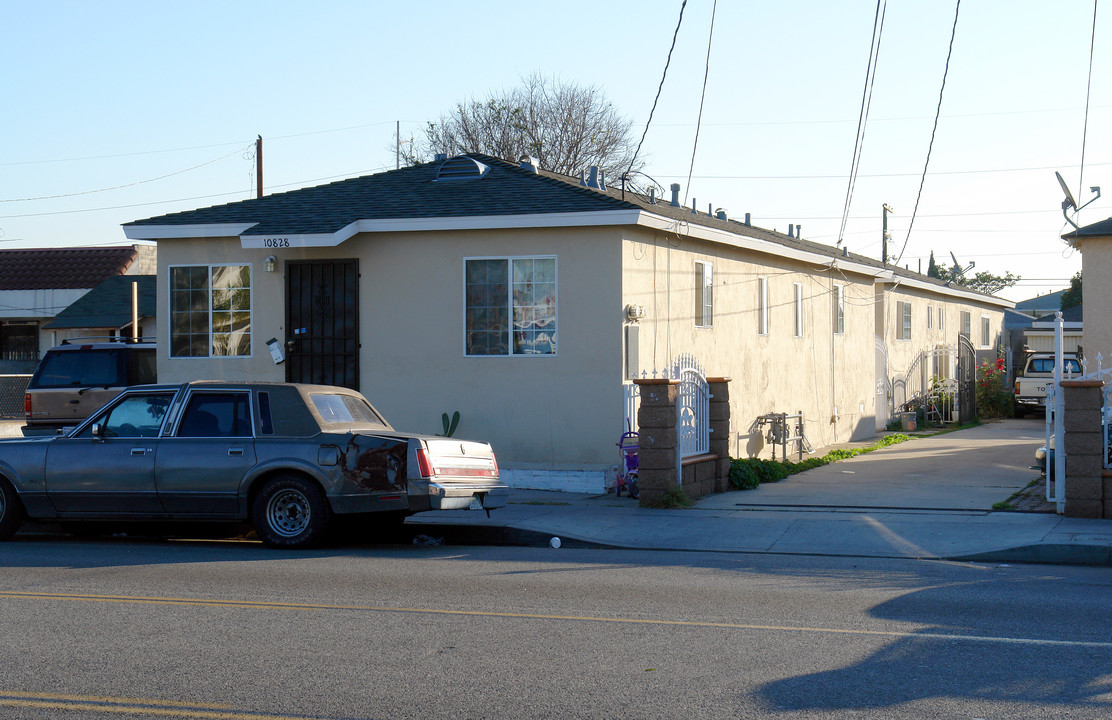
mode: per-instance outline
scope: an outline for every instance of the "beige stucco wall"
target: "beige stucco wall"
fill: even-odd
[[[1002,343],[1003,307],[903,285],[893,287],[889,285],[884,292],[883,305],[883,329],[878,328],[878,334],[882,334],[887,349],[890,375],[902,374],[908,370],[922,351],[940,347],[956,347],[959,335],[962,331],[962,312],[968,312],[970,316],[970,338],[979,358],[995,356]],[[899,302],[909,302],[911,306],[912,329],[910,339],[899,339],[899,333],[902,322],[899,312]],[[981,334],[981,317],[989,318],[989,342],[983,344]],[[932,311],[932,327],[928,328],[928,306]],[[940,312],[943,320],[940,328]]]
[[[1102,358],[1102,367],[1112,367],[1112,314],[1103,311],[1112,306],[1112,237],[1084,238],[1080,246],[1082,252],[1083,304],[1085,309],[1084,326],[1084,351],[1094,370],[1098,352]]]
[[[732,377],[730,393],[733,423],[730,450],[734,457],[769,455],[771,451],[750,427],[760,414],[804,412],[806,435],[815,448],[874,434],[875,397],[873,279],[801,262],[705,242],[671,233],[629,229],[624,246],[623,302],[645,305],[647,317],[639,322],[639,357],[644,370],[665,369],[681,352],[696,355],[707,375]],[[714,299],[713,327],[695,327],[695,261],[713,265]],[[845,332],[836,336],[832,331],[832,288],[834,284],[845,285]],[[769,313],[768,334],[758,332],[758,284],[761,277],[767,278]],[[803,309],[803,336],[794,337],[794,283],[802,283]]]
[[[622,403],[621,360],[620,244],[618,230],[566,230],[534,229],[357,235],[337,247],[276,250],[243,249],[238,238],[159,241],[158,304],[159,371],[161,381],[184,381],[197,378],[285,380],[285,368],[274,364],[264,343],[272,336],[284,342],[284,261],[332,258],[359,260],[360,364],[361,391],[399,429],[431,433],[442,432],[441,413],[461,412],[457,436],[491,441],[503,468],[554,470],[564,468],[605,470],[614,464]],[[558,348],[557,356],[513,357],[464,357],[464,258],[527,255],[557,256]],[[168,268],[173,265],[235,263],[252,263],[253,357],[178,359],[169,357]],[[262,260],[273,253],[280,260],[277,272],[264,273]]]

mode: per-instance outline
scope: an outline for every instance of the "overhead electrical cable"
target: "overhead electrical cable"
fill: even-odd
[[[717,0],[712,4],[712,14],[709,33],[704,78],[695,132],[695,136],[685,190],[684,205],[686,205],[689,190],[690,190],[698,142],[702,119],[707,83],[709,76],[709,67],[714,28],[714,24],[716,12]]]
[[[956,0],[955,13],[946,61],[938,101],[933,128],[927,154],[922,173],[919,189],[903,245],[900,252],[895,261],[896,266],[901,261],[908,244],[920,201],[938,125],[938,121],[941,113],[942,101],[950,64],[960,9],[960,0]]]
[[[878,0],[875,15],[865,79],[852,159],[844,204],[842,221],[838,236],[837,245],[841,245],[852,200],[853,191],[863,149],[864,136],[874,83],[880,48],[880,41],[883,30],[883,22],[886,11],[886,2],[882,5],[882,0]]]
[[[153,178],[146,179],[111,187],[77,192],[36,197],[0,199],[0,202],[21,202],[72,197],[93,194],[126,188],[157,181],[192,171],[230,157],[235,154],[247,151],[251,146],[245,146],[222,156],[191,167],[180,170]]]
[[[1079,186],[1077,197],[1081,197],[1082,191],[1084,184],[1083,180],[1087,138],[1087,129],[1089,113],[1089,108],[1091,92],[1091,83],[1095,42],[1095,33],[1097,14],[1097,4],[1098,0],[1094,0],[1094,5],[1091,36],[1091,40],[1087,87],[1083,132]],[[1080,215],[1079,209],[1077,215],[1078,219]]]
[[[682,23],[683,14],[688,0],[682,0],[678,21],[676,26],[664,69],[652,107],[642,135],[625,175],[628,176],[635,164],[652,121],[669,68],[671,59]]]

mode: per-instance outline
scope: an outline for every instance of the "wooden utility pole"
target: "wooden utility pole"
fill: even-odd
[[[256,142],[256,173],[257,197],[260,198],[263,196],[263,141],[261,135],[258,135]]]
[[[400,119],[396,123],[396,169],[400,169]]]
[[[887,204],[883,204],[882,209],[882,264],[886,265],[888,261],[888,242],[891,236],[888,230],[888,213],[894,212]]]

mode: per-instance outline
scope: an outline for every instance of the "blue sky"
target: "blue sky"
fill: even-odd
[[[264,187],[272,193],[393,168],[395,122],[407,137],[460,101],[512,86],[534,71],[601,88],[640,134],[649,115],[681,2],[357,2],[0,2],[5,28],[0,85],[0,248],[124,243],[121,222],[251,197],[254,137],[264,136]],[[1112,216],[1112,15],[1098,16],[1084,177],[1079,187],[1093,3],[1087,0],[1034,1],[963,0],[941,116],[914,229],[907,233],[930,138],[955,8],[942,0],[893,0],[888,5],[870,113],[845,239],[849,249],[879,258],[882,203],[892,206],[890,251],[915,270],[933,250],[940,261],[953,253],[976,270],[1019,273],[1026,280],[1003,295],[1016,300],[1065,286],[1081,261],[1058,237],[1065,229],[1054,170],[1062,171],[1081,203],[1090,199],[1089,185],[1106,185],[1108,194],[1081,213],[1082,225]],[[666,186],[679,181],[688,197],[781,232],[798,223],[807,239],[834,244],[840,228],[876,3],[839,1],[718,2],[706,95],[692,180],[688,183],[711,22],[712,0],[689,0],[661,100],[644,146],[645,171]]]

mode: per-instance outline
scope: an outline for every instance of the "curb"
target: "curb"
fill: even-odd
[[[1112,547],[1101,545],[1071,544],[1058,544],[1049,543],[1030,545],[962,556],[946,557],[949,561],[1030,564],[1043,564],[1112,567]]]

